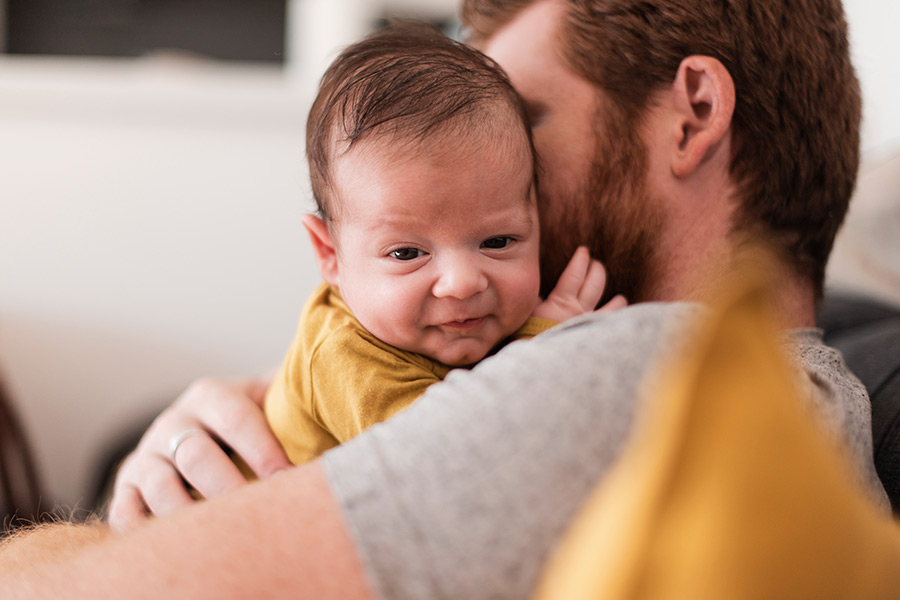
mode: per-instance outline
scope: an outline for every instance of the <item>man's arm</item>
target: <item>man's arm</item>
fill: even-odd
[[[129,534],[90,546],[70,557],[47,561],[0,582],[0,597],[204,597],[280,597],[515,598],[528,596],[550,549],[578,507],[615,458],[630,426],[641,381],[659,348],[672,349],[673,336],[696,311],[669,305],[644,305],[613,313],[578,318],[526,344],[512,344],[471,371],[457,371],[403,412],[328,453],[320,460],[243,487],[213,500],[174,511],[170,517],[150,522]]]
[[[7,558],[29,548],[31,540],[27,534],[0,549],[0,597],[7,599],[30,598],[186,598],[372,598],[372,594],[361,563],[319,461],[243,487],[212,501],[194,504],[124,535],[104,535],[101,530],[73,526],[70,531],[56,529],[54,547],[32,544],[27,555],[31,564],[8,568]],[[68,538],[73,542],[71,551],[60,553],[57,545]]]

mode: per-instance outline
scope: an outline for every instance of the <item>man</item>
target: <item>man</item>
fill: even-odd
[[[51,561],[38,537],[30,545],[43,564],[21,573],[18,588],[0,586],[4,598],[29,593],[88,595],[191,597],[527,597],[556,538],[615,458],[630,429],[642,381],[681,341],[703,310],[690,302],[718,282],[745,237],[765,236],[782,255],[783,269],[776,276],[777,308],[808,397],[833,433],[845,442],[859,480],[876,500],[885,501],[872,465],[868,410],[864,391],[810,328],[828,254],[852,191],[858,159],[859,89],[849,61],[844,18],[838,0],[771,2],[708,0],[679,1],[465,0],[463,14],[477,44],[504,67],[527,102],[542,168],[539,185],[542,213],[544,287],[552,283],[575,246],[586,242],[607,265],[616,291],[634,301],[663,300],[575,320],[529,342],[512,345],[471,372],[456,372],[407,410],[306,466],[267,476],[287,463],[267,433],[258,405],[264,382],[199,383],[157,420],[119,476],[111,518],[116,527],[135,529]],[[264,480],[247,486],[205,430],[225,440]],[[192,505],[171,460],[187,480],[212,501]],[[143,524],[144,509],[168,517]]]

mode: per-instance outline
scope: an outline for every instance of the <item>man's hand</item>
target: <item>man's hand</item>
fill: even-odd
[[[204,379],[194,383],[167,409],[152,424],[133,453],[125,460],[117,475],[110,507],[109,522],[112,528],[121,531],[132,529],[151,514],[164,515],[195,501],[184,485],[185,480],[205,497],[209,498],[232,490],[245,484],[245,478],[220,445],[217,439],[235,451],[260,479],[290,465],[284,452],[269,428],[262,411],[262,405],[269,379],[251,379],[236,381]]]
[[[602,263],[591,258],[588,249],[584,246],[580,246],[576,250],[554,288],[546,299],[539,303],[532,316],[563,322],[578,315],[593,311],[602,296],[606,283],[606,273]],[[626,306],[627,302],[623,296],[617,295],[598,310],[603,311],[612,311]]]

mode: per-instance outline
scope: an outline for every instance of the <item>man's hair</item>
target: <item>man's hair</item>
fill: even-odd
[[[349,150],[353,145],[373,135],[384,136],[391,142],[422,141],[434,132],[466,139],[474,133],[491,131],[490,126],[499,119],[498,125],[508,129],[511,121],[501,110],[520,123],[529,147],[529,158],[535,159],[530,130],[524,105],[503,71],[494,61],[475,49],[450,39],[430,25],[414,21],[396,21],[343,51],[326,71],[308,117],[306,135],[306,145],[313,193],[320,216],[327,221],[333,217],[333,160]]]
[[[820,294],[827,260],[854,188],[859,159],[860,88],[848,53],[847,26],[840,0],[568,0],[567,18],[560,34],[562,52],[575,70],[602,90],[619,111],[637,123],[653,100],[654,93],[673,81],[681,60],[691,55],[706,55],[718,59],[730,73],[735,86],[731,175],[739,194],[734,226],[737,231],[759,229],[773,238],[800,274],[809,277]],[[476,40],[487,38],[533,0],[464,0],[462,18]]]

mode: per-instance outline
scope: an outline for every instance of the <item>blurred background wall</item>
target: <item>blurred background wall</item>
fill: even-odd
[[[29,432],[50,502],[85,507],[94,488],[97,465],[112,444],[148,419],[196,377],[244,375],[274,367],[292,337],[301,303],[319,279],[299,216],[311,207],[303,150],[304,122],[316,81],[337,50],[376,27],[382,17],[400,14],[421,16],[453,29],[457,0],[179,0],[0,0],[0,127],[0,368]],[[900,147],[900,78],[898,74],[900,5],[879,0],[845,0],[865,95],[864,156],[868,167],[882,172]],[[867,282],[852,281],[858,269],[850,262],[831,282],[866,288]]]

